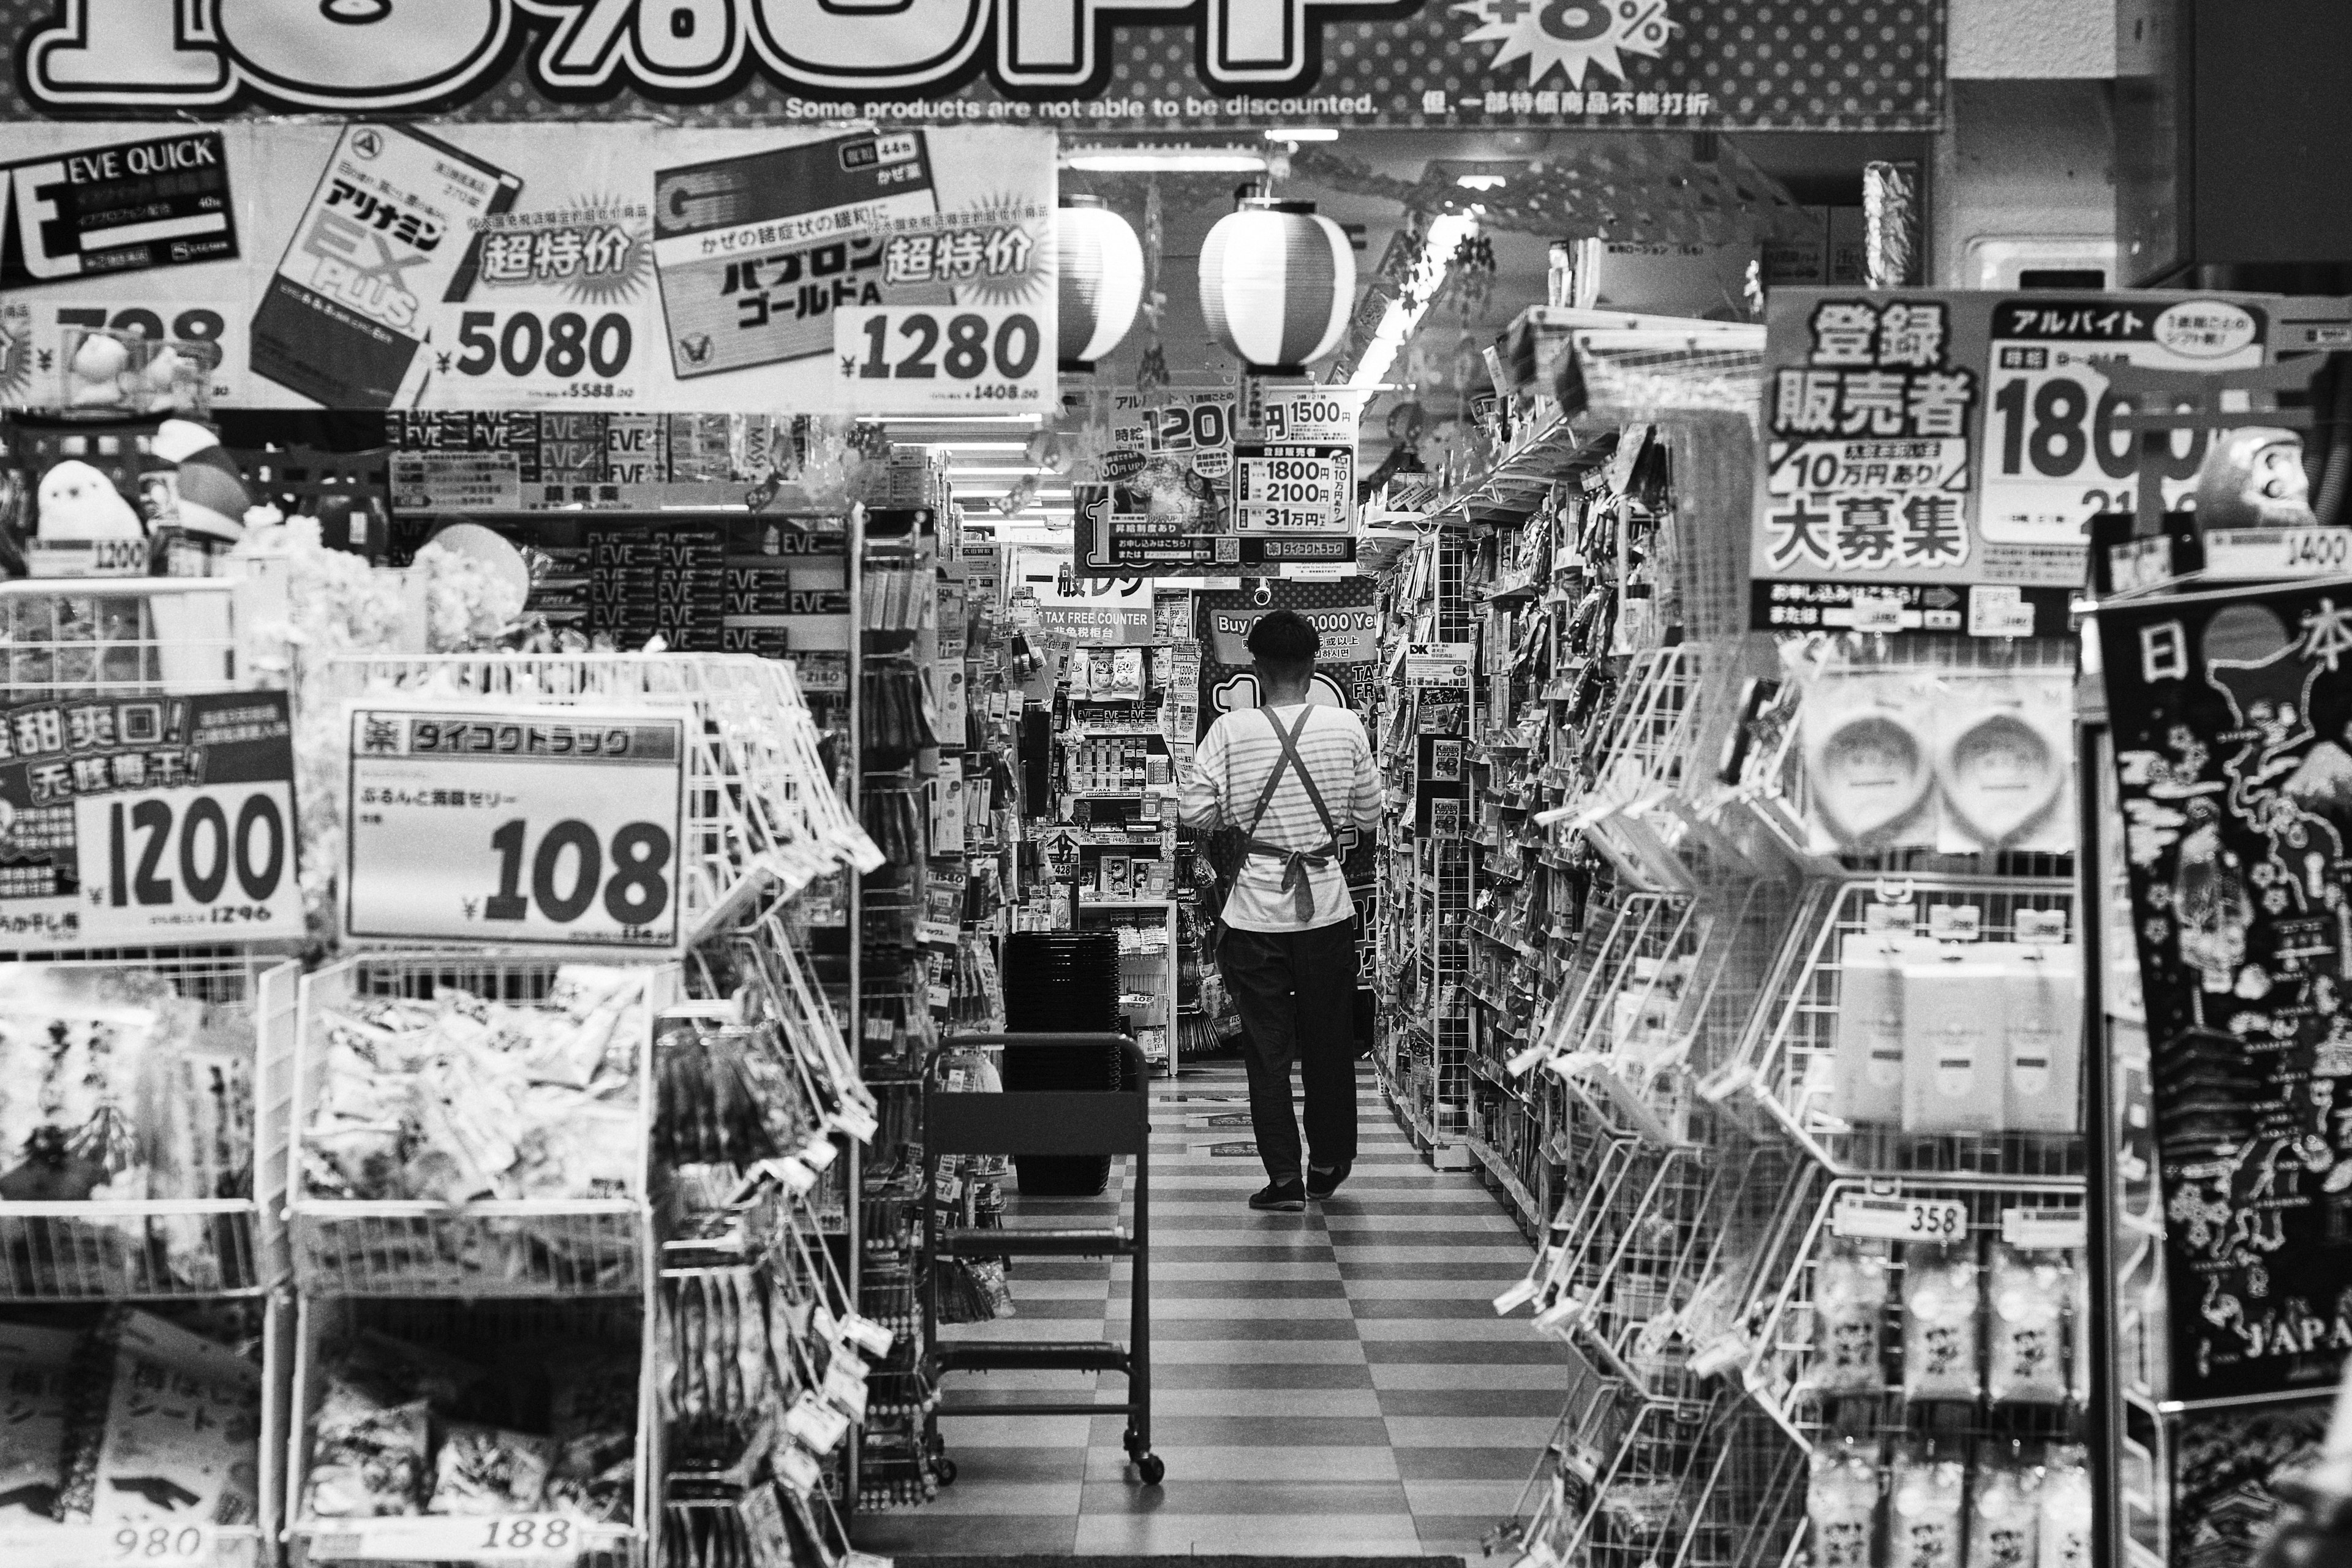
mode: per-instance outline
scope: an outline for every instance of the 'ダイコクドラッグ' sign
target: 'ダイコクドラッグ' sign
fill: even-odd
[[[0,89],[0,115],[410,110],[472,118],[539,119],[583,103],[653,110],[698,105],[696,120],[739,123],[841,117],[1195,126],[1288,122],[1933,130],[1941,117],[1944,0],[903,0],[876,6],[820,0],[0,0],[0,23],[18,44],[16,81]]]

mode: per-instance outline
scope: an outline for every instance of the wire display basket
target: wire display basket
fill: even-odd
[[[174,692],[184,694],[230,690],[253,682],[237,642],[236,583],[226,579],[127,578],[75,580],[70,585],[29,579],[0,584],[0,700],[11,703]]]
[[[652,1266],[646,1173],[646,1124],[653,1109],[651,1020],[683,997],[683,976],[677,964],[646,966],[645,1037],[635,1042],[639,1099],[635,1192],[625,1196],[485,1201],[458,1205],[415,1200],[352,1201],[293,1193],[287,1205],[294,1274],[305,1294],[377,1297],[632,1296],[641,1294]],[[562,965],[552,960],[492,958],[456,952],[369,955],[326,966],[303,979],[291,1078],[294,1088],[289,1153],[299,1170],[307,1130],[324,1097],[326,1064],[325,1014],[369,997],[425,1001],[447,989],[517,1007],[544,1007]]]
[[[1556,1470],[1537,1488],[1538,1506],[1524,1532],[1527,1543],[1541,1542],[1551,1561],[1611,1568],[1757,1568],[1783,1560],[1802,1519],[1803,1455],[1744,1404],[1736,1389],[1691,1385],[1670,1394],[1646,1394],[1613,1378],[1605,1378],[1563,1429]]]
[[[600,1301],[314,1299],[305,1296],[297,1304],[292,1334],[290,1416],[284,1436],[284,1513],[291,1560],[298,1563],[341,1561],[459,1563],[483,1560],[562,1562],[578,1568],[645,1568],[651,1559],[646,1527],[664,1470],[656,1396],[657,1345],[641,1301]],[[479,1367],[495,1367],[517,1414],[508,1418],[537,1425],[561,1358],[635,1357],[638,1370],[633,1475],[624,1519],[594,1519],[578,1510],[547,1507],[529,1514],[436,1515],[413,1514],[362,1518],[320,1517],[310,1506],[316,1420],[330,1391],[336,1349],[365,1333],[379,1334]],[[533,1558],[517,1549],[560,1540],[563,1546]],[[494,1526],[507,1550],[481,1551]]]
[[[1921,879],[1851,878],[1827,885],[1805,902],[1738,1050],[1702,1088],[1712,1100],[1744,1097],[1829,1169],[1852,1173],[1943,1173],[2032,1182],[2080,1176],[2084,1153],[2080,1132],[1905,1131],[1898,1124],[1853,1123],[1835,1115],[1835,1073],[1846,1000],[1843,967],[1848,940],[1880,934],[1928,942],[1938,930],[1969,933],[1942,945],[1949,951],[1965,952],[1971,942],[2011,943],[2020,935],[2020,915],[2033,914],[2073,930],[2074,884],[2058,879],[1977,877]],[[2078,963],[2078,950],[2060,943],[2050,948],[2055,963]]]
[[[243,1034],[251,1041],[239,1060],[213,1052],[189,1068],[207,1076],[173,1086],[171,1103],[184,1108],[194,1096],[217,1104],[248,1104],[249,1120],[229,1114],[223,1131],[245,1150],[242,1168],[213,1172],[204,1179],[215,1190],[200,1195],[139,1200],[0,1202],[0,1301],[159,1300],[259,1295],[282,1279],[288,1269],[281,1215],[286,1186],[286,1097],[277,1069],[279,1044],[291,1035],[299,965],[225,950],[173,950],[42,964],[43,969],[89,976],[130,968],[156,974],[204,1007],[204,1031],[213,1041]]]
[[[1749,1395],[1791,1436],[1809,1448],[1827,1433],[1838,1436],[1924,1433],[1952,1439],[2062,1439],[2074,1432],[2077,1368],[2070,1362],[2060,1370],[2065,1387],[2048,1401],[2007,1403],[1989,1398],[1981,1376],[1975,1398],[1942,1389],[1907,1398],[1900,1373],[1906,1341],[1904,1274],[1918,1256],[1982,1258],[1990,1244],[2009,1237],[2032,1236],[2053,1251],[2080,1258],[2085,1198],[2080,1184],[1981,1185],[1958,1179],[1833,1179],[1822,1192],[1782,1278],[1759,1279],[1770,1295],[1754,1304],[1757,1341],[1742,1374]],[[1842,1237],[1864,1241],[1885,1270],[1883,1299],[1868,1322],[1833,1304],[1822,1290],[1824,1265]],[[1916,1215],[1937,1251],[1916,1255],[1923,1242],[1885,1241],[1885,1233],[1912,1226]],[[1979,1349],[1965,1346],[1966,1365],[1979,1366]]]
[[[220,1322],[260,1342],[262,1375],[257,1426],[254,1434],[256,1518],[236,1524],[150,1518],[131,1521],[62,1524],[20,1515],[0,1521],[0,1561],[14,1568],[68,1568],[120,1563],[163,1562],[175,1568],[278,1568],[288,1382],[293,1361],[293,1308],[283,1294],[241,1299]],[[1,1442],[0,1455],[17,1457]]]

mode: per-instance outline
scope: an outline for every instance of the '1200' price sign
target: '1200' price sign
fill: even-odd
[[[351,705],[344,925],[352,939],[676,951],[684,941],[681,855],[685,728],[681,716],[642,710],[519,709],[450,703],[413,706]]]
[[[299,881],[289,708],[284,693],[239,692],[192,697],[93,698],[25,703],[0,710],[0,946],[24,950],[199,942],[263,942],[301,937],[306,931]]]

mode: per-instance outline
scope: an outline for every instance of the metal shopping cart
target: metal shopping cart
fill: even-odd
[[[1150,1451],[1150,1367],[1148,1262],[1150,1120],[1147,1068],[1140,1047],[1124,1036],[1106,1032],[957,1036],[944,1049],[987,1046],[1107,1047],[1119,1051],[1127,1065],[1118,1091],[1055,1090],[983,1093],[937,1091],[936,1070],[925,1072],[924,1148],[926,1187],[935,1191],[939,1161],[966,1155],[1133,1156],[1132,1226],[1078,1229],[1028,1227],[940,1229],[935,1202],[924,1204],[924,1352],[936,1384],[950,1373],[1005,1370],[1068,1370],[1118,1373],[1129,1379],[1125,1405],[1098,1404],[1090,1398],[939,1408],[933,1415],[1127,1415],[1124,1445],[1144,1484],[1157,1486],[1164,1476],[1164,1462]],[[1112,1341],[940,1343],[937,1332],[940,1259],[954,1258],[1131,1258],[1130,1342],[1125,1349]],[[941,1464],[942,1479],[953,1479],[952,1465]]]

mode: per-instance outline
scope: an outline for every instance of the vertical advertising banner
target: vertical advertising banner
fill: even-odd
[[[12,127],[0,247],[0,404],[169,412],[197,369],[215,406],[507,410],[626,416],[744,406],[804,413],[1020,412],[1045,408],[1054,395],[1057,294],[1051,224],[1056,196],[1052,132],[1000,127],[849,132],[692,130],[641,123],[241,122],[159,137],[153,126],[33,123]],[[76,367],[80,334],[95,330],[139,340],[130,353],[103,344]]]
[[[2064,635],[2069,596],[2084,583],[2089,517],[2131,508],[2143,458],[2138,435],[2115,426],[2121,404],[2100,367],[2119,361],[2158,367],[2221,370],[2263,363],[2277,302],[2245,296],[1786,289],[1772,295],[1768,330],[1751,559],[1751,627],[1761,631],[1835,630],[2006,637]],[[2210,437],[2183,432],[2162,461],[2168,500],[2184,495]]]
[[[2171,1397],[2190,1405],[2333,1390],[2352,1344],[2352,579],[2313,585],[2231,591],[2103,605],[2098,616],[2150,1054],[2170,1310]]]

